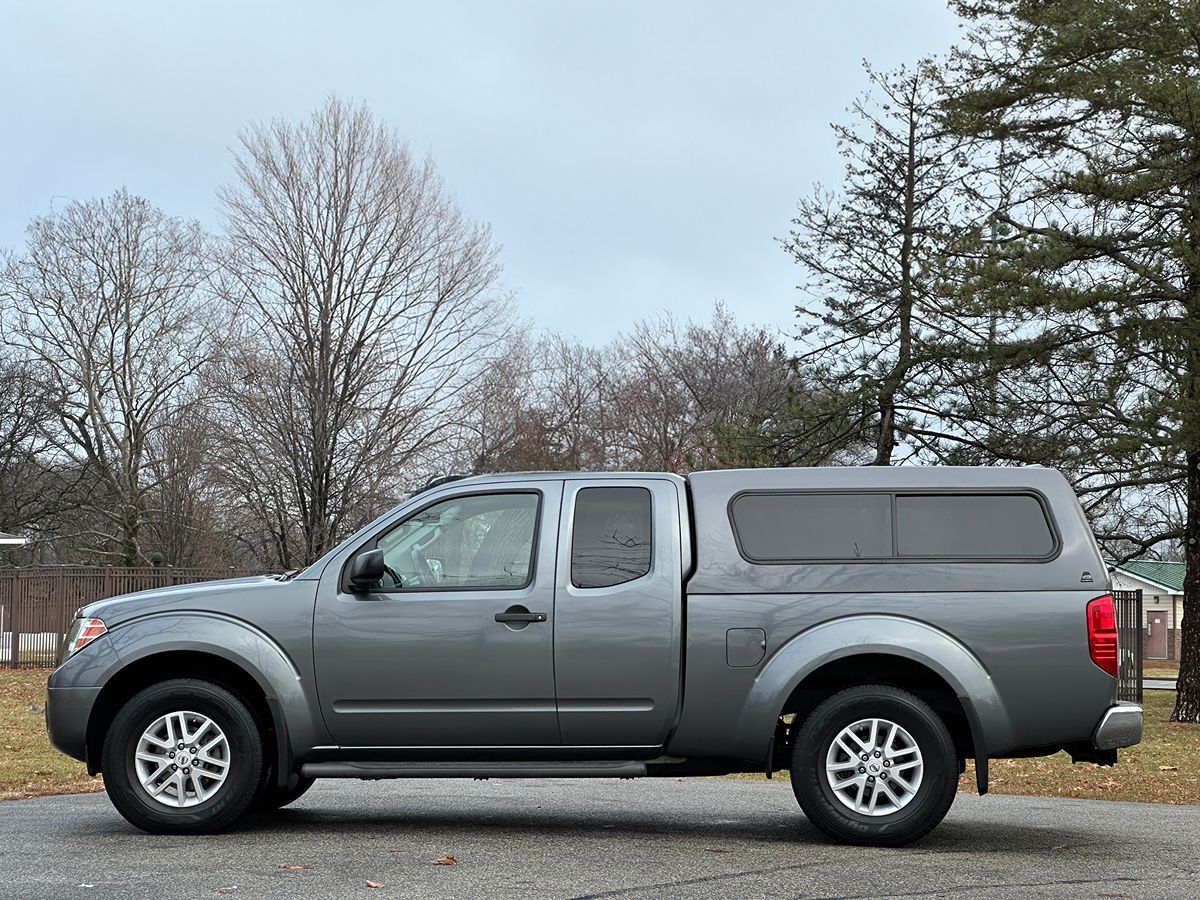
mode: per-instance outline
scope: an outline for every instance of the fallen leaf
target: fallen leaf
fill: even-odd
[[[724,853],[728,852],[727,850],[720,848],[704,848],[707,852],[716,853]]]
[[[1165,765],[1161,765],[1158,767],[1159,771],[1177,771],[1179,766],[1170,765],[1172,766]]]
[[[1056,845],[1052,847],[1052,851],[1062,851],[1067,849],[1067,845]]]
[[[365,887],[375,889],[383,888],[385,886],[383,884],[370,880],[365,880],[364,883]]]
[[[311,869],[312,865],[286,864],[280,864],[276,867],[281,870],[304,870]]]
[[[455,865],[459,862],[456,857],[452,855],[446,855],[432,862],[433,865]]]

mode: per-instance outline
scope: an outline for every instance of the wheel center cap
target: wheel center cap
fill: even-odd
[[[180,754],[177,759],[177,765],[184,766],[188,766],[190,762],[189,757],[185,754]]]
[[[869,772],[873,774],[878,774],[882,768],[878,762],[872,761],[867,766]]]

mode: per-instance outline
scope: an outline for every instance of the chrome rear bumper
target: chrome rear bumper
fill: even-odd
[[[1141,706],[1130,703],[1120,703],[1109,708],[1102,717],[1093,734],[1092,742],[1095,747],[1102,750],[1112,750],[1132,746],[1140,742],[1143,735],[1143,710]]]

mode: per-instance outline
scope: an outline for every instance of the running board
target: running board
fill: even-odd
[[[346,778],[375,779],[410,778],[543,778],[549,777],[572,778],[633,778],[647,775],[647,763],[638,761],[486,762],[441,761],[437,762],[388,762],[362,761],[358,762],[319,762],[302,764],[301,775],[311,778]]]

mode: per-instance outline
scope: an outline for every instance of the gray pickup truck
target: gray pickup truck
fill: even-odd
[[[1142,710],[1116,701],[1117,637],[1105,566],[1080,506],[1062,475],[1044,468],[912,468],[715,471],[690,475],[535,473],[466,478],[423,490],[299,573],[174,587],[100,601],[79,611],[49,685],[47,724],[54,745],[103,775],[112,804],[134,825],[154,833],[208,833],[229,827],[249,811],[275,809],[299,797],[316,778],[686,776],[787,770],[800,807],[813,824],[838,841],[899,846],[923,836],[947,814],[968,759],[984,794],[990,759],[1068,752],[1076,761],[1110,764],[1142,735]]]

